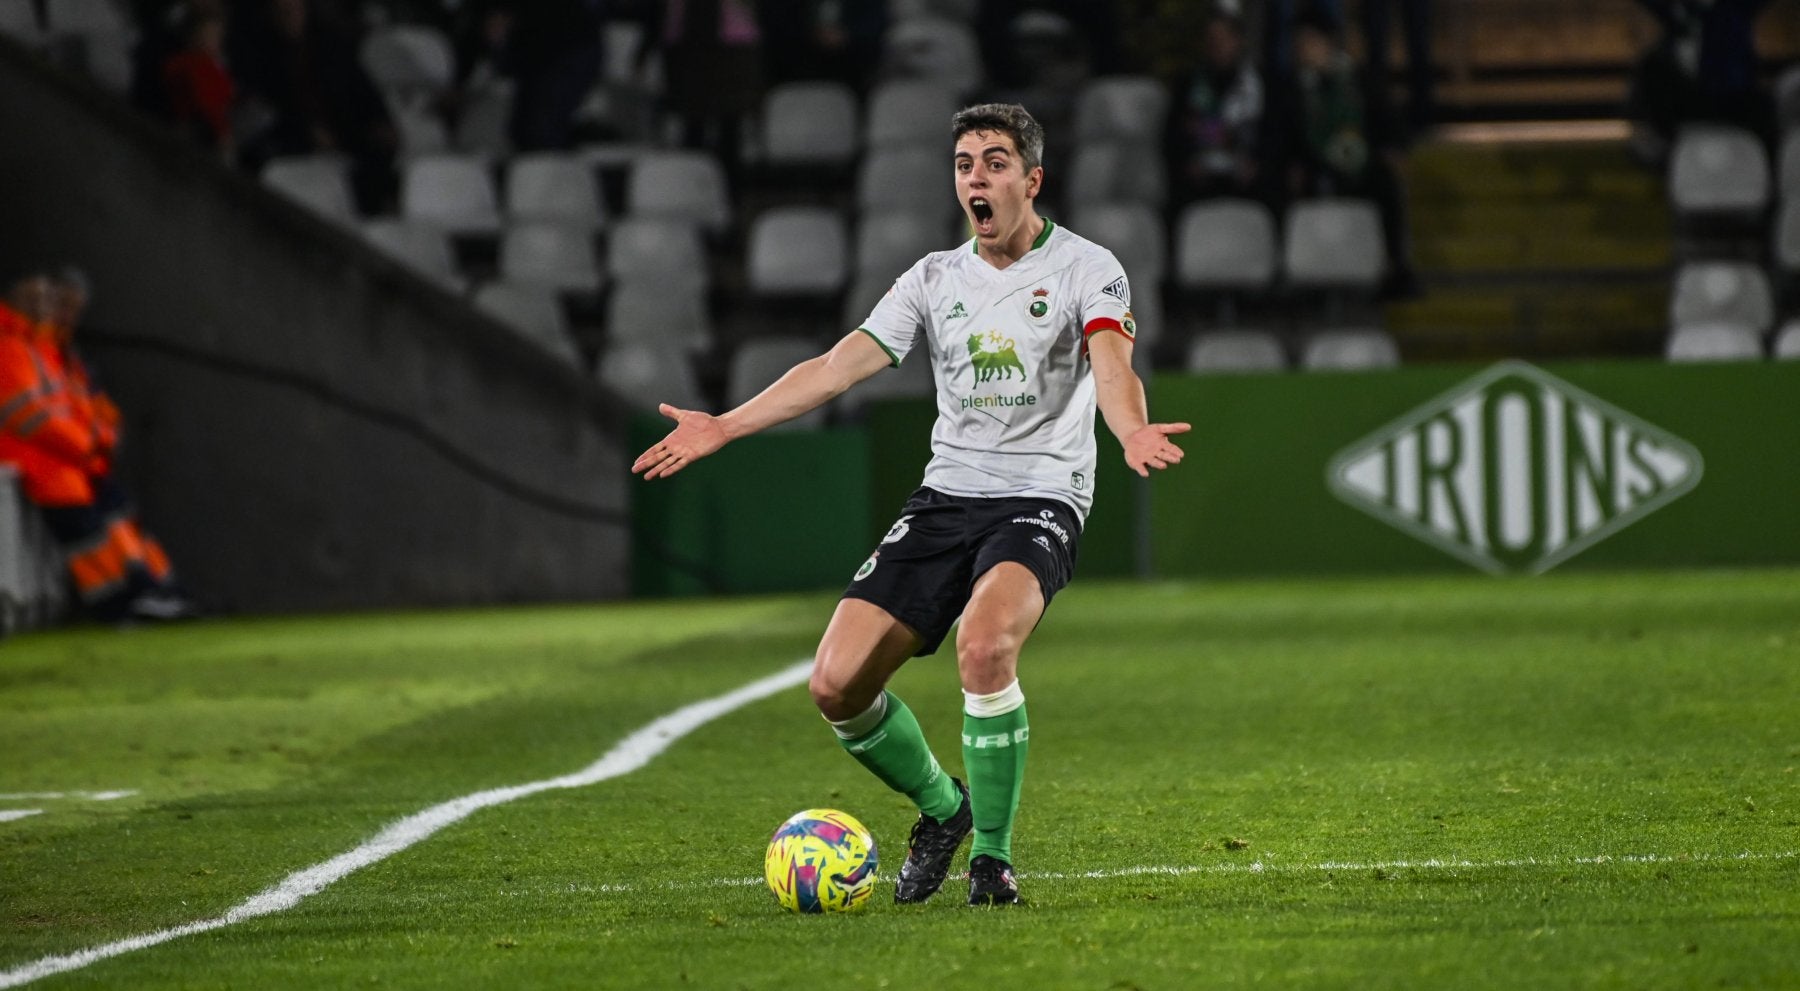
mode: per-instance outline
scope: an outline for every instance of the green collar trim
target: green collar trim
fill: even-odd
[[[1048,218],[1043,218],[1045,223],[1044,228],[1028,250],[1035,250],[1043,246],[1049,238],[1056,224]],[[979,255],[979,239],[972,239],[972,252]]]

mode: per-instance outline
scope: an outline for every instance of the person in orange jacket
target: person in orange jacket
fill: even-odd
[[[20,474],[25,497],[39,507],[47,524],[63,548],[71,577],[82,602],[98,619],[113,620],[186,618],[194,612],[176,587],[166,553],[144,534],[111,468],[118,437],[117,409],[94,385],[69,346],[72,320],[78,320],[83,299],[71,308],[71,300],[59,300],[59,281],[41,272],[16,281],[0,311],[0,462],[12,465]]]

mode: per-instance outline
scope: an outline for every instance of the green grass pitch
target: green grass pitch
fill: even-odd
[[[890,887],[860,916],[785,915],[758,881],[767,834],[794,810],[821,805],[850,810],[873,830],[889,878],[902,857],[912,810],[844,756],[797,686],[705,724],[635,773],[482,810],[280,912],[42,978],[33,988],[595,987],[616,988],[1800,988],[1800,570],[1310,582],[1075,584],[1057,600],[1021,664],[1035,732],[1016,848],[1027,905],[970,910],[958,880],[925,906],[893,906]],[[577,607],[214,622],[125,633],[90,628],[27,636],[0,645],[0,794],[136,791],[121,799],[4,797],[0,811],[42,810],[0,822],[0,969],[218,915],[294,872],[355,848],[394,820],[464,794],[572,773],[657,717],[793,664],[809,654],[833,603],[829,594]],[[960,768],[960,699],[949,653],[913,662],[896,681],[949,768]]]

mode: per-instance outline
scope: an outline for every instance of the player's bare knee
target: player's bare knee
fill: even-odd
[[[957,647],[959,672],[965,689],[976,691],[991,691],[1009,684],[1014,679],[1020,645],[1018,638],[1003,632],[990,633],[977,633],[959,637]]]

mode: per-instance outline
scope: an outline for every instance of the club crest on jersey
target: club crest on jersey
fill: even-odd
[[[1048,290],[1040,287],[1032,292],[1033,298],[1028,307],[1028,311],[1033,318],[1042,320],[1049,313]]]
[[[1131,306],[1129,289],[1125,277],[1121,276],[1105,287],[1101,291],[1116,298],[1127,307]]]
[[[1135,320],[1132,312],[1128,310],[1123,317],[1121,324],[1125,334],[1129,338],[1135,341],[1136,333],[1136,329]]]

